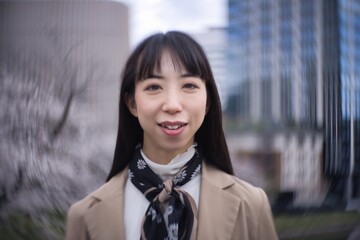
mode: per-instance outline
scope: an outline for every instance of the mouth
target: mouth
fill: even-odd
[[[180,122],[175,123],[165,122],[167,123],[163,123],[157,124],[161,127],[165,128],[169,130],[177,130],[188,124],[186,123],[178,123]]]
[[[186,126],[189,123],[177,121],[175,122],[165,121],[157,124],[159,125],[159,126],[162,130],[164,134],[171,137],[175,137],[178,136],[185,130]]]

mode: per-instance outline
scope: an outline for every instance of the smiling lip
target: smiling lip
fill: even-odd
[[[162,122],[158,124],[161,128],[164,133],[169,136],[176,136],[181,134],[185,128],[185,127],[187,124],[188,123],[180,122],[173,122],[165,121],[167,122]]]

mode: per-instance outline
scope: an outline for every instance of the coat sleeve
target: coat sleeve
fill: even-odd
[[[73,204],[68,211],[67,217],[66,234],[66,240],[87,240],[89,239],[86,225],[84,219],[84,214],[86,210],[84,204],[78,202],[74,204]]]
[[[258,226],[257,239],[261,240],[262,239],[273,240],[277,240],[278,238],[274,224],[272,212],[269,203],[267,196],[263,190],[259,189],[260,190],[261,202],[260,214],[257,216],[259,217],[258,222]]]

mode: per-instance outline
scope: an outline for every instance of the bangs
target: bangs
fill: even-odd
[[[208,74],[205,70],[210,68],[204,52],[201,47],[193,40],[177,32],[169,32],[165,34],[157,34],[150,39],[148,44],[143,48],[138,62],[136,73],[136,80],[141,81],[154,74],[154,71],[161,72],[161,58],[164,50],[169,52],[174,67],[176,71],[181,71],[182,67],[191,75],[199,77],[206,82]]]

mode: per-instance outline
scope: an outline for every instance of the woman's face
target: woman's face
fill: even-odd
[[[192,76],[183,68],[179,69],[175,69],[171,58],[169,52],[164,50],[161,60],[161,71],[154,70],[153,76],[136,83],[134,101],[127,103],[132,114],[137,117],[144,132],[143,147],[144,153],[153,161],[164,164],[168,163],[172,158],[178,154],[185,152],[194,142],[194,135],[200,127],[203,122],[206,112],[207,94],[205,82],[198,77]]]

